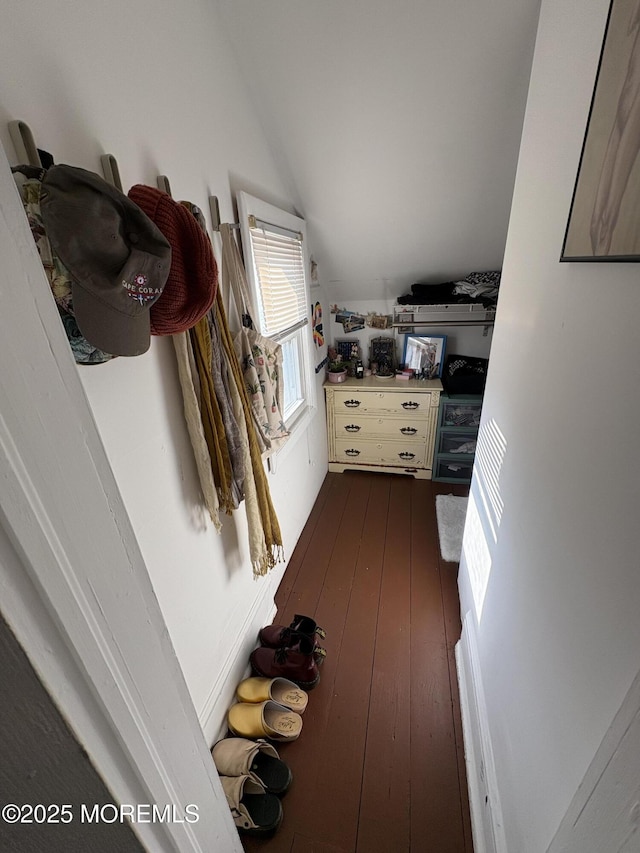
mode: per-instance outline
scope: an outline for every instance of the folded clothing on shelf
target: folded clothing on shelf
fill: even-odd
[[[411,286],[411,293],[397,298],[397,303],[403,305],[434,305],[479,303],[489,307],[495,305],[497,299],[501,275],[501,271],[490,271],[486,272],[474,272],[460,280],[432,284],[428,283],[416,283]]]

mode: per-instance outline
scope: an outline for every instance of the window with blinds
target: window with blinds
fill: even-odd
[[[258,284],[258,310],[262,335],[279,340],[309,321],[307,303],[302,233],[285,230],[250,216],[249,229],[252,253]]]
[[[293,438],[307,423],[315,406],[316,388],[312,351],[313,347],[310,324],[310,297],[307,271],[309,266],[306,244],[306,228],[304,220],[240,191],[237,196],[241,235],[245,256],[245,265],[254,308],[254,321],[263,335],[281,343],[283,356],[284,419],[291,436],[284,448],[291,446]]]

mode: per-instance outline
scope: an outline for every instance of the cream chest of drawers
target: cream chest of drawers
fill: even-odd
[[[381,379],[373,376],[362,379],[349,378],[343,384],[324,383],[326,397],[329,457],[329,471],[336,472],[352,469],[412,474],[416,478],[431,479],[438,410],[442,386],[440,381]]]

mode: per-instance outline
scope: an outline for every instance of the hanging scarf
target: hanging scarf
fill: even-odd
[[[201,413],[204,434],[209,450],[213,475],[216,485],[221,508],[229,515],[238,506],[234,501],[232,484],[233,480],[232,467],[224,425],[213,383],[211,372],[212,357],[211,350],[211,341],[208,318],[205,316],[190,330],[190,334],[200,383]]]
[[[255,575],[263,575],[283,558],[282,537],[277,517],[272,503],[267,479],[256,434],[255,424],[241,368],[234,347],[219,288],[216,300],[216,309],[221,343],[239,393],[239,400],[244,416],[248,439],[250,464],[247,474],[252,473],[255,485],[256,505],[250,505],[249,492],[245,485],[247,520],[249,525],[251,558]],[[222,224],[220,228],[223,249],[222,268],[222,280],[227,285],[227,277],[234,274],[235,264],[229,264],[232,235],[228,224]],[[260,538],[257,534],[258,521],[261,527]]]
[[[223,358],[218,325],[218,313],[213,309],[208,315],[212,357],[211,370],[214,388],[223,422],[232,469],[232,486],[234,502],[238,507],[244,496],[245,464],[243,450],[243,444],[247,444],[246,435],[241,434],[234,410],[229,385],[229,371],[226,362]]]
[[[239,361],[256,428],[258,442],[263,456],[269,455],[282,447],[290,435],[284,423],[283,353],[281,344],[260,334],[254,326],[252,318],[253,310],[251,305],[244,267],[236,241],[222,233],[223,263],[227,264],[228,274],[227,278],[240,320],[240,330],[234,338],[234,345]]]
[[[213,477],[210,453],[204,433],[201,415],[200,404],[193,377],[197,375],[193,358],[190,337],[186,331],[172,336],[176,354],[179,378],[182,390],[185,418],[193,450],[205,505],[217,531],[221,533],[221,524],[219,516],[219,502]]]

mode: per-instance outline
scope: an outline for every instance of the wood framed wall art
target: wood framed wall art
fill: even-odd
[[[640,103],[640,0],[612,0],[610,7],[597,76],[560,261],[640,261]]]

